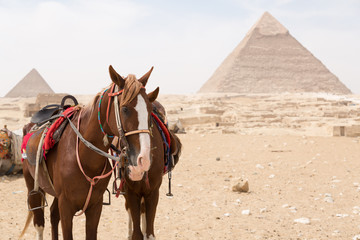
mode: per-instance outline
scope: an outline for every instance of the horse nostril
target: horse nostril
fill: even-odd
[[[144,158],[140,157],[138,159],[138,165],[142,166],[143,165],[143,161],[142,163],[143,159]]]

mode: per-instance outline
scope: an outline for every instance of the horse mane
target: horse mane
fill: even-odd
[[[123,93],[121,96],[121,100],[120,104],[123,105],[125,105],[129,103],[138,95],[140,91],[143,86],[141,82],[139,82],[133,74],[129,74],[125,80],[125,84]]]
[[[140,91],[143,86],[141,82],[138,81],[135,75],[131,74],[129,74],[125,79],[125,84],[123,90],[123,94],[121,95],[121,99],[120,103],[121,105],[125,105],[129,103],[138,95]],[[113,83],[110,84],[110,85],[106,87],[96,94],[92,101],[84,108],[90,109],[94,109],[97,107],[96,105],[101,95],[105,89],[109,89]]]

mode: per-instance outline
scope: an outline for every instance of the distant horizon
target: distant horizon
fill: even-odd
[[[289,30],[290,34],[318,59],[348,88],[355,94],[360,94],[360,69],[357,65],[360,52],[360,2],[354,1],[319,0],[310,4],[306,1],[290,0],[262,0],[252,1],[248,0],[202,1],[186,1],[178,2],[157,0],[150,3],[142,0],[106,0],[102,1],[94,0],[85,1],[81,0],[68,1],[64,0],[30,0],[25,3],[19,0],[7,1],[0,0],[0,28],[4,34],[0,40],[0,51],[3,55],[0,59],[0,79],[1,83],[0,96],[5,96],[33,67],[39,72],[55,92],[72,92],[79,95],[95,94],[111,82],[108,72],[108,66],[112,65],[118,73],[125,76],[130,73],[141,76],[153,66],[155,67],[147,87],[150,91],[160,85],[160,94],[195,94],[233,49],[238,45],[262,14],[267,11]]]

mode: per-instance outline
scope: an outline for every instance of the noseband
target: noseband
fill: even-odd
[[[119,135],[120,145],[120,149],[122,150],[117,149],[113,149],[117,152],[122,154],[125,158],[128,158],[129,144],[126,138],[128,136],[142,133],[146,133],[150,134],[150,130],[148,129],[139,129],[127,132],[126,133],[122,127],[119,109],[119,103],[118,96],[122,94],[124,90],[119,90],[119,86],[114,83],[113,83],[108,94],[109,98],[106,114],[106,122],[109,124],[108,120],[109,116],[110,106],[111,102],[111,98],[114,98],[115,117],[116,119],[117,128]],[[101,123],[100,116],[100,108],[102,99],[108,89],[105,89],[101,95],[99,102],[98,109],[98,120],[100,127],[100,128],[104,135],[104,145],[109,145],[108,138],[112,138],[115,136],[108,135],[104,130]],[[117,146],[114,147],[117,148]],[[141,87],[144,88],[146,87]]]

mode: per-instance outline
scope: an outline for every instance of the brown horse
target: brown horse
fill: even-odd
[[[108,152],[112,136],[120,138],[121,159],[125,159],[126,185],[126,204],[130,210],[134,228],[132,239],[144,239],[138,228],[140,216],[140,205],[141,199],[145,199],[146,213],[146,237],[154,236],[153,224],[164,165],[164,152],[162,139],[158,130],[152,127],[151,121],[152,102],[154,102],[159,92],[158,88],[149,94],[145,94],[145,86],[151,73],[152,69],[137,81],[133,74],[124,79],[110,66],[109,71],[113,82],[110,91],[105,90],[96,96],[92,104],[80,109],[65,128],[59,141],[46,155],[46,167],[51,180],[53,187],[49,187],[45,180],[41,181],[41,175],[45,170],[39,166],[39,181],[40,191],[49,193],[55,197],[50,210],[50,218],[52,229],[52,239],[58,239],[58,225],[60,220],[64,239],[73,239],[72,230],[72,221],[75,214],[81,209],[86,215],[86,239],[96,239],[98,225],[102,209],[103,195],[108,185],[110,177],[111,167],[108,158],[96,153],[83,142],[78,142],[78,137],[72,124],[74,122],[83,138],[99,149],[104,153]],[[33,222],[38,234],[38,239],[42,239],[44,224],[44,209],[36,207],[42,206],[44,199],[42,194],[30,194],[28,201],[31,208],[37,208],[28,214],[28,219],[22,234],[24,233],[33,215]],[[29,193],[34,189],[35,168],[26,158],[23,165],[23,173]],[[29,126],[25,126],[24,135],[28,132]]]
[[[125,132],[138,127],[138,129],[150,129],[150,134],[140,133],[139,136],[134,135],[128,138],[132,142],[140,143],[140,145],[132,145],[136,148],[130,150],[130,165],[143,167],[140,172],[134,170],[132,166],[129,167],[130,174],[125,174],[125,195],[125,207],[129,215],[129,233],[128,238],[134,240],[151,239],[155,239],[154,228],[154,223],[156,210],[159,198],[159,191],[164,173],[164,158],[165,154],[160,130],[155,125],[157,124],[154,118],[149,116],[155,107],[161,116],[165,118],[165,111],[159,102],[154,101],[158,93],[158,88],[153,96],[149,97],[149,101],[139,95],[136,101],[126,104],[122,103],[123,107],[120,109],[129,117],[137,112],[137,118],[127,121],[124,119],[123,123]],[[173,158],[173,164],[169,170],[173,168],[178,161],[181,153],[181,143],[178,137],[171,133],[169,138],[171,139],[170,154]],[[126,81],[118,74],[114,71],[110,70],[110,74],[112,78],[113,82],[125,82],[125,90],[127,85],[131,83],[131,78]],[[137,155],[138,149],[141,149],[139,157]],[[138,87],[142,86],[137,82]],[[149,163],[147,159],[151,159]],[[140,114],[141,112],[146,114]]]

